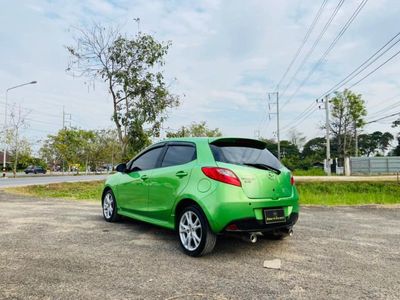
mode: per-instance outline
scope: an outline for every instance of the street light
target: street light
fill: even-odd
[[[36,81],[30,81],[32,82],[25,83],[11,87],[6,90],[5,105],[4,127],[4,135],[6,134],[7,124],[7,110],[8,102],[7,104],[8,98],[8,92],[13,89],[14,89],[27,85],[35,84],[38,82]],[[3,157],[3,177],[5,177],[6,168],[7,150],[7,143],[5,142]]]

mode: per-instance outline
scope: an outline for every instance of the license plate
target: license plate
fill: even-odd
[[[286,222],[286,218],[284,214],[284,209],[282,208],[278,208],[274,209],[265,209],[264,211],[265,223],[267,224],[280,223],[284,223]]]

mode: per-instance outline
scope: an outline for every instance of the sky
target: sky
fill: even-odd
[[[71,116],[70,125],[86,129],[114,128],[111,120],[112,102],[105,86],[100,80],[91,85],[86,78],[74,78],[65,72],[69,58],[65,46],[73,45],[74,27],[86,27],[95,22],[110,26],[120,26],[122,32],[133,37],[139,30],[134,18],[140,18],[139,31],[154,35],[159,41],[171,41],[172,45],[166,58],[165,76],[173,92],[181,96],[181,106],[168,112],[169,117],[163,127],[173,129],[195,122],[206,121],[210,128],[218,127],[224,135],[235,136],[276,138],[276,114],[275,104],[269,102],[267,93],[277,91],[277,85],[288,67],[323,1],[288,0],[284,1],[250,0],[246,1],[228,0],[223,1],[215,0],[194,1],[188,0],[130,0],[10,1],[1,0],[0,21],[0,123],[4,122],[5,93],[7,88],[34,80],[39,83],[8,91],[8,104],[20,107],[26,116],[27,126],[21,133],[33,144],[37,144],[49,134],[56,133],[62,126],[63,109]],[[346,0],[321,39],[304,64],[300,65],[340,0],[328,0],[316,25],[299,56],[279,87],[281,107],[280,111],[281,139],[288,138],[291,126],[308,137],[323,136],[325,132],[321,129],[325,116],[324,110],[317,110],[300,123],[293,121],[308,107],[314,107],[315,100],[344,78],[400,31],[398,19],[400,12],[400,2],[395,0],[369,0],[321,64],[315,65],[362,0]],[[400,111],[400,54],[351,90],[363,95],[368,110],[367,122]],[[376,130],[396,132],[390,125],[395,117],[366,125],[363,132],[371,132]],[[396,45],[370,69],[399,51],[400,45]],[[310,70],[314,71],[307,80]]]

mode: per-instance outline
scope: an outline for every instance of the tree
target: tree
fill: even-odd
[[[376,153],[380,150],[383,155],[390,145],[391,142],[394,138],[392,134],[388,132],[383,133],[379,131],[376,131],[371,134],[362,134],[358,136],[358,144],[360,153],[363,155],[369,156]]]
[[[205,121],[198,123],[193,122],[191,125],[187,126],[183,126],[178,130],[174,132],[170,131],[165,135],[169,138],[180,137],[217,137],[222,136],[222,135],[221,131],[217,128],[213,129],[208,128],[208,127]]]
[[[365,124],[364,118],[366,115],[365,103],[360,94],[356,94],[346,88],[343,92],[335,92],[335,96],[331,100],[331,122],[330,124],[332,132],[337,141],[338,155],[341,161],[347,156],[354,152],[354,143],[356,134]]]
[[[294,129],[289,130],[288,135],[289,135],[289,139],[292,144],[297,146],[298,149],[300,149],[304,146],[306,139],[306,137],[300,132],[293,128]]]
[[[302,154],[302,158],[304,159],[308,159],[313,162],[319,162],[323,161],[326,157],[326,139],[322,137],[317,137],[307,141],[303,148]]]
[[[150,35],[139,33],[134,37],[127,37],[121,34],[117,28],[107,28],[95,23],[90,29],[76,28],[78,35],[75,39],[76,46],[67,46],[71,59],[67,70],[74,75],[87,77],[91,80],[102,80],[106,86],[112,98],[113,111],[112,118],[115,124],[121,148],[122,156],[128,158],[149,143],[150,137],[159,135],[161,125],[167,117],[167,110],[179,105],[179,98],[171,93],[166,86],[162,69],[164,65],[164,58],[172,42],[159,42]]]
[[[122,161],[120,151],[116,150],[119,148],[119,142],[117,137],[116,130],[85,130],[73,128],[69,129],[62,129],[55,135],[48,135],[40,151],[42,158],[52,165],[63,164],[70,168],[83,165],[86,172],[90,169],[95,170],[104,165],[113,165],[117,161]]]
[[[10,120],[10,125],[6,130],[6,142],[10,151],[12,159],[12,164],[13,176],[16,177],[19,156],[21,153],[30,155],[31,150],[30,149],[30,145],[28,141],[24,138],[20,138],[20,130],[28,126],[25,121],[26,117],[26,114],[23,114],[21,108],[13,106],[11,109]]]

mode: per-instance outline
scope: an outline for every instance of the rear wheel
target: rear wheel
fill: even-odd
[[[104,219],[108,222],[115,222],[119,221],[120,217],[117,212],[117,207],[115,198],[111,190],[107,190],[103,195],[102,203],[103,213]]]
[[[207,220],[204,214],[199,207],[192,205],[184,208],[179,217],[179,225],[178,232],[181,246],[184,252],[189,255],[195,257],[204,255],[212,251],[216,243],[216,235],[212,232],[210,228]]]

